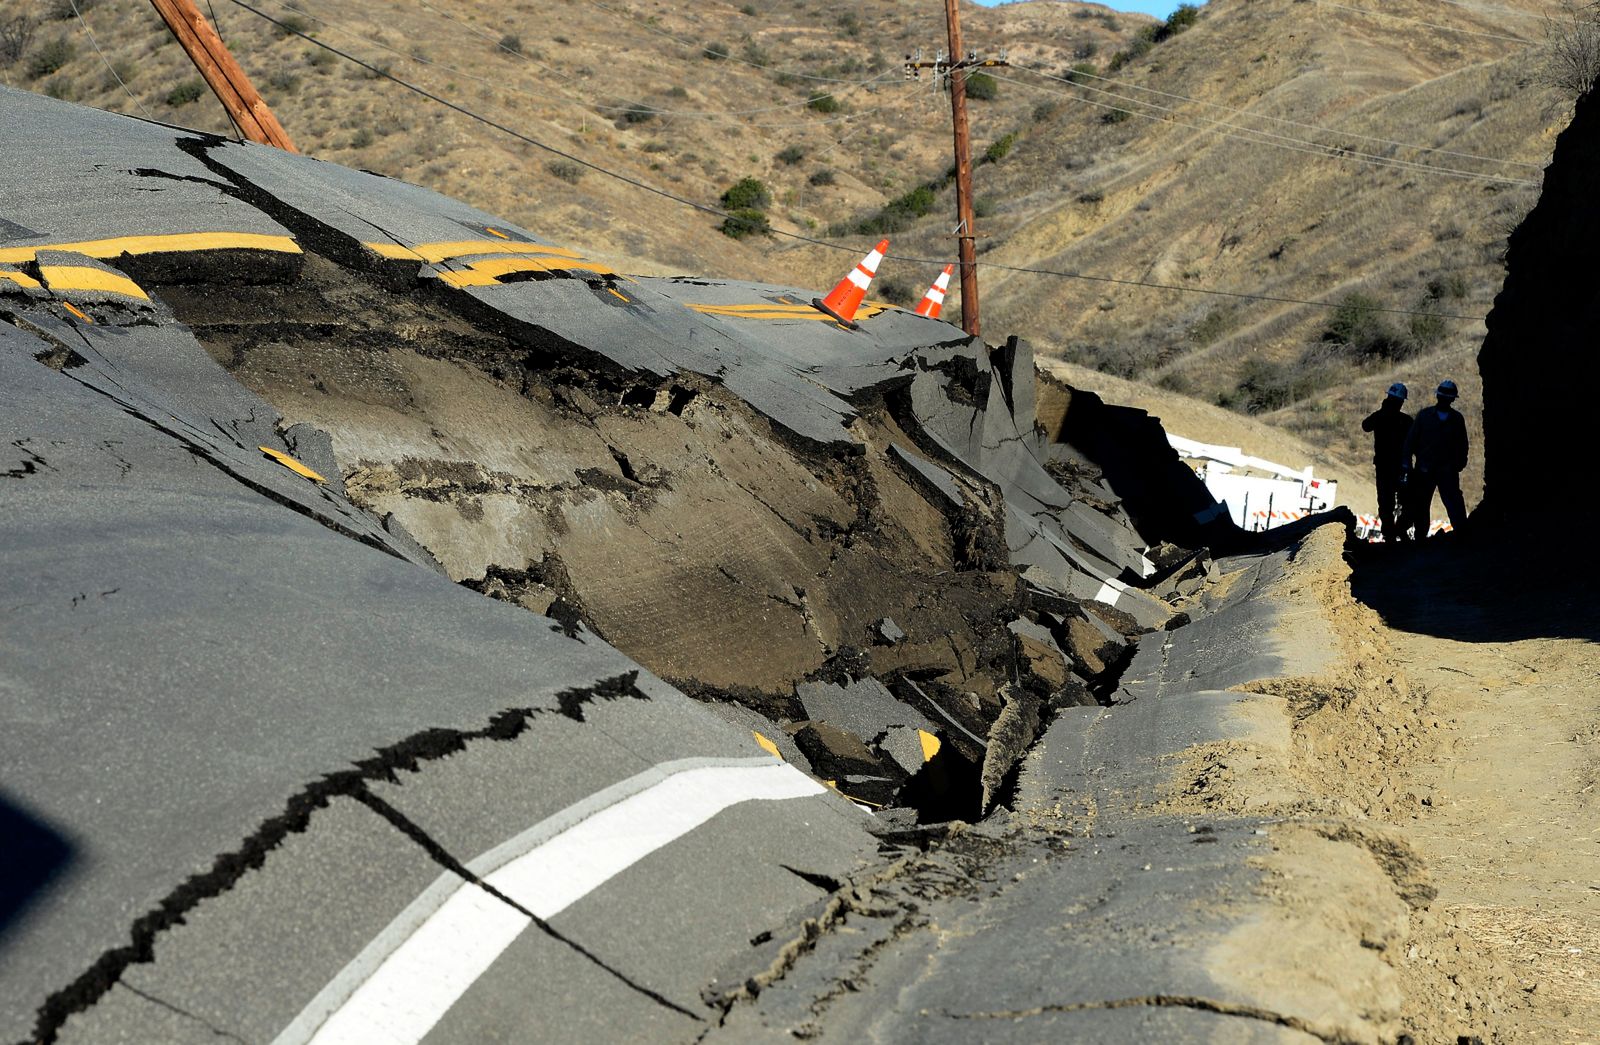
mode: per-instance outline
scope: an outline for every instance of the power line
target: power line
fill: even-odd
[[[142,102],[129,88],[101,48],[77,4],[76,0],[68,0],[71,8],[80,26],[105,67],[117,83],[144,115],[153,122],[155,118]]]
[[[1170,123],[1197,131],[1216,133],[1224,137],[1252,144],[1268,146],[1320,157],[1351,160],[1377,167],[1414,173],[1421,172],[1462,179],[1531,187],[1539,183],[1534,181],[1444,167],[1361,152],[1197,116],[1205,126],[1144,112],[1127,106],[1144,105],[1164,113],[1178,114],[1178,110],[1152,103],[1135,100],[1096,88],[1074,85],[1114,97],[1125,104],[1113,105],[993,73],[996,79],[1067,98],[1080,103],[1107,110],[1122,112],[1156,122]],[[1230,128],[1243,134],[1232,134],[1217,128]]]
[[[404,88],[518,140],[624,183],[706,214],[725,219],[732,216],[719,208],[694,201],[617,171],[612,170],[540,141],[407,81],[283,22],[244,0],[229,0],[235,5],[277,26]],[[1339,303],[1279,296],[1217,290],[1046,269],[1007,265],[979,260],[978,265],[997,270],[1167,291],[1333,309],[1340,307]],[[841,252],[859,254],[862,248],[772,228],[773,235]],[[1402,315],[1429,315],[1467,321],[1481,321],[1482,317],[1389,308],[1374,308],[1374,312]],[[944,265],[949,260],[888,254],[887,259],[917,264]]]
[[[1535,42],[1521,37],[1463,29],[1458,27],[1436,23],[1383,11],[1360,8],[1334,3],[1329,0],[1315,0],[1319,5],[1370,16],[1389,18],[1448,32],[1513,42],[1532,46]]]
[[[1088,71],[1075,70],[1072,76],[1065,77],[1046,72],[1042,67],[1034,65],[1020,65],[1019,67],[1056,81],[1076,86],[1083,86],[1076,77],[1086,78],[1153,95],[1193,103],[1259,120],[1317,131],[1331,135],[1362,140],[1390,146],[1485,162],[1542,170],[1542,164],[1524,162],[1402,142],[1335,128],[1263,114],[1102,76]]]

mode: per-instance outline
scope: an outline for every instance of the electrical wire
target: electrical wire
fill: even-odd
[[[1122,112],[1155,122],[1169,123],[1205,133],[1213,133],[1242,142],[1327,158],[1350,160],[1382,168],[1414,173],[1429,173],[1455,178],[1529,187],[1538,186],[1538,182],[1427,164],[1355,151],[1197,116],[1203,125],[1141,111],[1128,106],[1145,105],[1162,112],[1176,115],[1179,111],[1152,103],[1133,100],[1095,88],[1088,89],[1111,95],[1125,104],[1113,105],[998,74],[992,74],[995,79],[1066,98],[1073,101],[1106,110]],[[1229,128],[1243,133],[1233,134],[1217,128]]]
[[[1353,7],[1324,0],[1315,0],[1319,5],[1370,16],[1384,17],[1415,24],[1438,30],[1472,36],[1514,42],[1525,45],[1533,45],[1536,42],[1520,37],[1470,30],[1409,17],[1384,11]]]
[[[440,96],[314,37],[258,8],[247,0],[228,0],[233,4],[307,41],[419,95],[520,141],[621,182],[703,213],[725,219],[732,216],[719,208],[691,200],[628,175],[602,166],[533,138],[497,121]],[[1107,284],[1207,295],[1242,300],[1251,300],[1332,309],[1340,308],[1340,303],[1183,286],[1048,269],[1006,265],[982,260],[978,265],[992,270],[1041,275]],[[772,235],[844,253],[861,254],[862,248],[772,228]],[[1401,315],[1427,315],[1467,321],[1481,321],[1482,317],[1391,308],[1373,308],[1373,312]],[[886,259],[918,264],[945,265],[949,260],[886,254]]]
[[[1074,71],[1073,76],[1065,77],[1053,74],[1036,65],[1018,65],[1014,67],[1027,70],[1049,79],[1075,86],[1082,86],[1078,78],[1087,78],[1143,93],[1196,104],[1282,125],[1303,128],[1348,139],[1356,139],[1389,146],[1492,163],[1542,170],[1543,165],[1408,143],[1315,124],[1267,115],[1110,78],[1086,71]]]
[[[127,85],[103,51],[79,8],[76,0],[68,0],[71,8],[78,22],[95,51],[99,56],[103,64],[118,85],[134,103],[147,119],[154,121],[155,117]]]

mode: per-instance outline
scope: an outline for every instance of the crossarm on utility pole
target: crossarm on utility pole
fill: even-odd
[[[150,0],[154,7],[245,137],[293,153],[298,151],[284,129],[215,30],[190,0]]]

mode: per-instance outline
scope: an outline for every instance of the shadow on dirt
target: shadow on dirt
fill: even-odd
[[[1506,642],[1526,639],[1569,637],[1600,642],[1600,611],[1596,610],[1593,584],[1577,580],[1576,571],[1585,568],[1567,561],[1571,554],[1550,555],[1552,548],[1531,549],[1483,539],[1446,535],[1415,545],[1351,544],[1346,556],[1352,567],[1352,595],[1378,612],[1388,626],[1404,631],[1466,642]]]

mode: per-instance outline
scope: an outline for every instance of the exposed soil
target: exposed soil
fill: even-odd
[[[1180,810],[1244,813],[1271,818],[1276,852],[1267,862],[1271,903],[1304,937],[1283,989],[1304,989],[1297,976],[1369,977],[1373,1018],[1417,1041],[1591,1042],[1600,1026],[1600,881],[1594,799],[1600,769],[1600,653],[1590,636],[1530,637],[1541,631],[1584,630],[1539,592],[1506,593],[1486,572],[1466,547],[1439,544],[1418,550],[1356,549],[1354,580],[1328,530],[1307,544],[1285,583],[1329,622],[1338,654],[1331,669],[1314,677],[1273,680],[1250,688],[1287,699],[1254,712],[1249,740],[1191,748],[1180,761],[1177,779],[1189,782],[1170,806]],[[1341,955],[1338,943],[1354,934],[1389,967],[1388,975]],[[1528,637],[1499,641],[1504,621],[1519,621]],[[1372,861],[1331,846],[1340,841],[1365,849]],[[1388,617],[1355,600],[1351,588]],[[1282,946],[1264,937],[1247,946]]]
[[[1600,658],[1594,614],[1579,593],[1551,591],[1515,560],[1486,565],[1490,552],[1442,543],[1404,556],[1384,556],[1357,562],[1356,589],[1386,613],[1388,641],[1396,664],[1426,693],[1431,714],[1440,720],[1436,757],[1408,766],[1402,782],[1412,807],[1393,816],[1418,854],[1428,863],[1438,896],[1433,909],[1461,940],[1508,972],[1523,1003],[1492,1025],[1501,1040],[1575,1043],[1600,1041],[1600,837],[1595,796],[1600,775]]]

